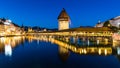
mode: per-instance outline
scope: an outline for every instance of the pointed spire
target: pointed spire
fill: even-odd
[[[65,9],[63,8],[58,17],[58,20],[68,20],[68,22],[70,18],[69,17]]]

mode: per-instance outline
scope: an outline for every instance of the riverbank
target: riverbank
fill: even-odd
[[[9,37],[20,36],[27,36],[24,34],[20,35],[10,35],[0,36],[1,37]]]

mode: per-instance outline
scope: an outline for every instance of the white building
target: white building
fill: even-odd
[[[114,26],[120,28],[120,16],[116,16],[118,17],[113,18],[109,20],[108,20],[112,26]],[[103,27],[103,24],[106,22],[98,22],[95,27]]]
[[[7,19],[1,18],[0,21],[0,28],[1,26],[0,31],[0,36],[11,35],[20,35],[22,32],[21,28],[17,25],[13,23],[12,22],[12,21]]]

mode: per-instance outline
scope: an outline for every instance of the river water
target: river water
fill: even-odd
[[[65,48],[62,46],[60,46],[60,42],[58,41],[55,43],[54,44],[55,40],[52,40],[51,42],[46,39],[42,39],[42,40],[38,38],[26,37],[21,37],[17,36],[19,37],[1,37],[0,40],[0,68],[120,68],[120,55],[117,54],[120,52],[114,53],[112,52],[114,51],[107,52],[107,48],[104,52],[105,52],[105,54],[100,51],[99,53],[93,51],[88,53],[89,52],[84,51],[80,53],[79,54],[75,48],[75,51],[70,49]],[[61,43],[61,45],[65,45],[68,46],[65,44]]]

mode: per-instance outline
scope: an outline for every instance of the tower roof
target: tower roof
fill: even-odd
[[[58,17],[58,19],[64,19],[69,20],[70,19],[65,9],[63,8]]]

